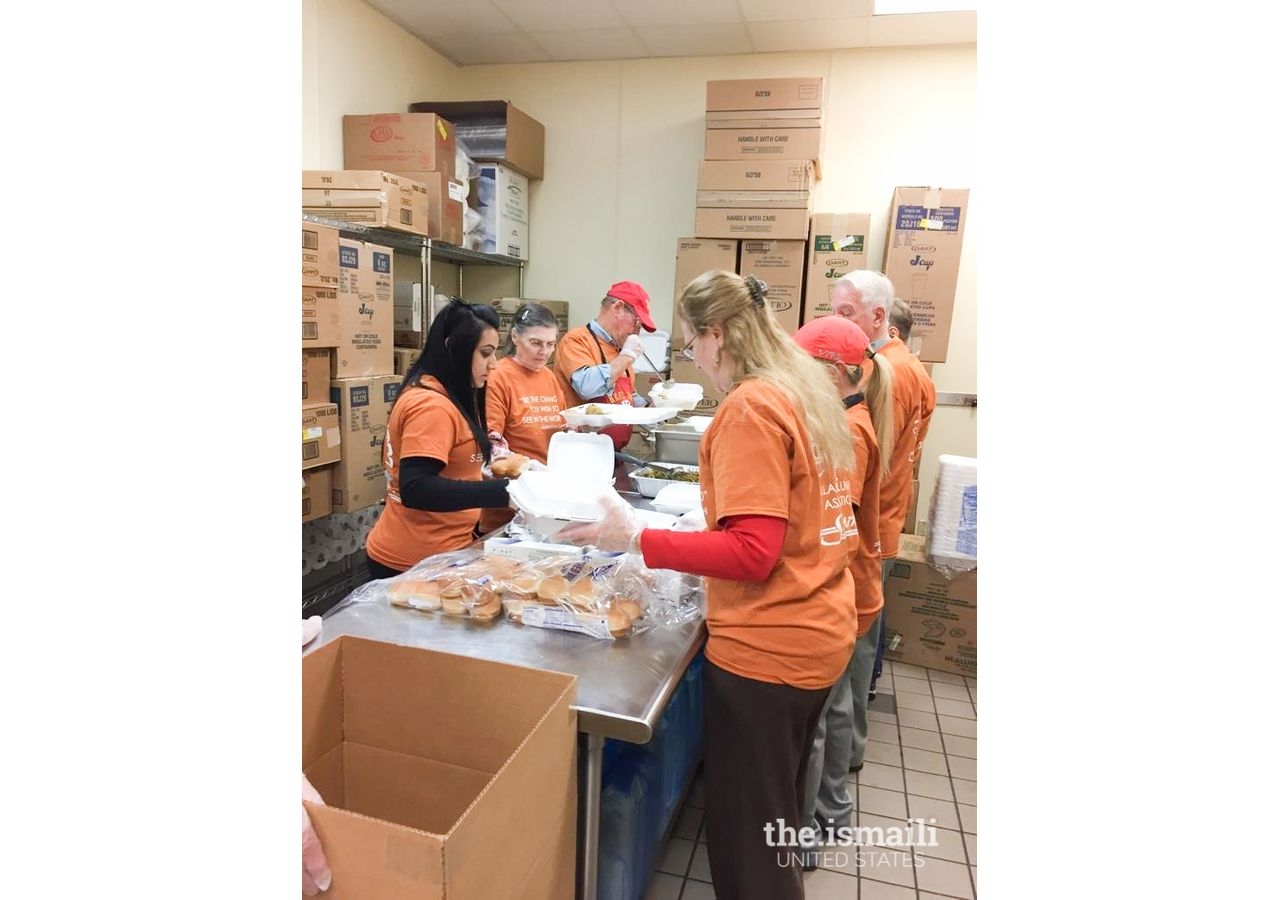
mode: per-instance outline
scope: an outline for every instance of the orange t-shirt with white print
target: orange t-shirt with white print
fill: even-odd
[[[548,366],[532,372],[508,356],[499,361],[488,379],[486,407],[488,431],[502,434],[513,454],[519,453],[545,464],[551,437],[566,425],[560,411],[568,407],[562,383]]]
[[[933,386],[923,368],[900,339],[894,338],[877,350],[893,365],[893,389],[895,440],[888,473],[881,485],[881,508],[880,533],[883,557],[888,559],[897,555],[899,539],[910,503],[915,462],[922,450],[927,428],[926,410],[931,416],[936,396]]]
[[[883,607],[881,542],[879,532],[881,459],[870,412],[864,400],[846,409],[845,413],[853,438],[856,472],[851,485],[851,498],[855,508],[854,515],[858,532],[858,545],[851,564],[857,608],[859,638],[871,629],[874,617]]]
[[[560,379],[548,366],[532,372],[508,356],[500,360],[488,379],[486,390],[486,418],[488,430],[502,435],[513,453],[518,453],[546,464],[551,436],[563,428],[565,423],[560,411],[568,407]],[[485,509],[480,512],[480,529],[487,533],[495,530],[511,520],[515,513],[508,509]]]
[[[469,543],[480,512],[476,509],[442,512],[406,508],[402,503],[399,492],[399,463],[402,458],[425,457],[445,462],[441,477],[458,480],[480,481],[483,456],[467,422],[436,378],[422,376],[417,387],[409,387],[399,395],[389,418],[383,455],[388,486],[385,507],[367,538],[366,549],[371,558],[389,567],[406,570],[430,555],[460,549]]]
[[[763,515],[787,521],[781,557],[766,581],[759,583],[706,578],[708,640],[705,655],[718,666],[741,677],[805,689],[827,688],[841,675],[851,656],[857,625],[854,585],[849,566],[857,539],[850,497],[851,471],[822,471],[813,456],[808,433],[789,396],[777,386],[753,377],[736,384],[721,404],[702,441],[699,456],[704,514],[712,531],[728,516]]]
[[[557,345],[555,355],[555,371],[560,380],[569,406],[576,406],[597,399],[593,397],[580,397],[573,389],[570,378],[574,372],[583,367],[593,367],[612,362],[620,353],[620,349],[608,341],[599,338],[586,326],[580,326],[565,333]],[[605,402],[616,404],[631,404],[634,391],[634,372],[629,365],[618,377]]]

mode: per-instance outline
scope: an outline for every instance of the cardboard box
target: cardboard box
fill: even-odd
[[[823,101],[823,79],[819,77],[722,80],[707,81],[706,111],[733,110],[774,110],[821,109]]]
[[[885,658],[946,672],[976,677],[977,571],[964,573],[949,581],[925,561],[924,552],[925,537],[917,535],[905,535],[900,538],[899,555],[892,563],[885,585]]]
[[[303,221],[302,226],[302,284],[306,286],[336,288],[338,280],[338,231],[331,227]]]
[[[454,123],[460,136],[467,144],[473,160],[499,162],[532,179],[542,179],[544,171],[545,128],[541,123],[504,100],[479,100],[475,101],[424,101],[411,104],[410,109],[415,112],[434,112]]]
[[[415,348],[393,347],[394,373],[402,377],[407,374],[421,352],[421,348]]]
[[[807,209],[811,208],[810,191],[706,191],[698,190],[696,197],[696,208],[703,208]]]
[[[909,303],[913,317],[910,346],[923,362],[946,362],[968,200],[968,189],[945,189],[921,187],[897,187],[894,194],[883,271],[894,284],[896,295]]]
[[[723,128],[717,129],[707,128],[705,134],[705,147],[704,160],[726,160],[771,158],[783,160],[818,160],[820,156],[822,128],[757,128],[737,129]]]
[[[336,287],[317,287],[309,285],[302,285],[302,344],[304,348],[337,348],[339,341],[339,313],[338,292]]]
[[[339,427],[337,406],[332,403],[319,403],[302,406],[302,469],[305,470],[338,462],[341,454],[341,432]]]
[[[429,113],[385,113],[372,115],[349,115],[343,117],[344,153],[343,168],[347,170],[382,170],[399,174],[422,172],[440,172],[448,179],[456,176],[456,142],[454,125],[439,116]]]
[[[340,238],[340,281],[338,295],[339,317],[339,339],[331,360],[331,378],[345,378],[393,374],[393,328],[394,308],[392,251],[386,247]]]
[[[849,272],[867,268],[866,248],[871,215],[863,213],[814,213],[811,220],[810,247],[807,265],[804,305],[802,321],[806,323],[812,319],[832,314],[831,291],[835,281]]]
[[[307,522],[331,514],[333,510],[332,501],[333,465],[303,471],[302,522]]]
[[[677,239],[675,270],[675,282],[673,294],[673,317],[670,331],[675,354],[684,343],[677,340],[681,334],[678,313],[678,303],[684,287],[697,276],[709,271],[723,270],[737,272],[740,241],[731,239],[716,239],[691,237]]]
[[[485,238],[478,249],[482,252],[500,254],[525,260],[529,260],[529,178],[499,163],[479,166],[479,176],[472,181],[471,206],[482,216]]]
[[[425,186],[406,177],[378,170],[332,171],[303,170],[302,204],[305,212],[334,219],[429,236],[430,197]]]
[[[700,384],[703,388],[703,398],[694,410],[694,414],[713,414],[725,396],[693,362],[685,359],[679,355],[679,349],[674,347],[670,367],[670,378],[677,383],[689,383]],[[661,374],[645,373],[637,373],[637,378],[645,381],[643,393],[647,396],[653,384],[663,380]]]
[[[302,767],[326,803],[307,808],[333,874],[332,884],[325,896],[331,900],[443,900],[447,898],[521,898],[525,900],[563,900],[574,896],[577,816],[577,718],[572,706],[577,680],[569,675],[343,635],[306,654],[302,660]]]
[[[704,126],[709,129],[722,128],[741,128],[746,129],[769,128],[816,128],[822,126],[822,109],[813,109],[707,111]]]
[[[918,473],[920,458],[917,457],[915,468],[916,477],[913,478],[910,502],[904,522],[903,533],[918,534],[918,518],[919,484]]]
[[[809,209],[706,208],[697,208],[695,214],[695,235],[704,238],[743,238],[805,240],[808,235],[810,215]]]
[[[817,182],[816,170],[812,160],[778,160],[754,159],[750,160],[704,160],[700,164],[697,186],[698,191],[810,191]]]
[[[341,458],[335,469],[332,496],[333,510],[351,512],[376,504],[386,496],[386,482],[383,461],[383,450],[390,411],[398,393],[402,377],[392,374],[357,378],[334,379],[331,383],[329,399],[338,406],[340,427],[342,431]]]
[[[803,240],[790,241],[786,240],[765,241],[743,240],[739,273],[744,276],[754,275],[768,286],[767,300],[782,327],[790,334],[800,326],[801,300],[805,272],[806,246]]]
[[[428,225],[430,236],[436,239],[455,246],[461,245],[463,237],[463,212],[468,190],[464,183],[452,180],[439,173],[417,172],[410,175],[425,187],[428,195]]]
[[[329,399],[330,359],[331,351],[327,348],[303,348],[302,353],[302,400],[304,404],[310,403],[325,402]]]

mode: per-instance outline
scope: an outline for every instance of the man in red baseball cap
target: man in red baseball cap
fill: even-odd
[[[555,358],[555,370],[566,388],[566,395],[574,406],[591,402],[643,406],[648,401],[636,392],[633,364],[643,354],[643,344],[639,335],[641,328],[653,333],[656,329],[650,313],[649,296],[642,286],[632,281],[621,281],[613,284],[602,301],[598,315],[586,325],[569,330],[558,343]],[[621,450],[631,438],[631,426],[613,426],[604,430],[612,439],[616,450]]]

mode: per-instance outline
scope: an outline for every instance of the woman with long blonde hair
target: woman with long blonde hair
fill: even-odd
[[[646,565],[705,576],[708,636],[704,680],[704,769],[708,854],[716,896],[722,899],[800,900],[805,896],[797,850],[784,828],[800,828],[805,769],[817,722],[831,686],[844,671],[851,656],[857,627],[853,583],[848,564],[856,539],[850,488],[855,462],[842,407],[821,365],[796,346],[766,304],[767,286],[753,277],[713,270],[686,284],[677,305],[686,355],[726,394],[704,435],[699,454],[703,509],[709,530],[695,534],[643,528],[628,504],[614,498],[601,522],[565,528],[560,535],[578,543],[642,553]]]

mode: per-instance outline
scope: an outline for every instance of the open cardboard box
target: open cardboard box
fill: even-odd
[[[563,899],[574,895],[577,800],[575,677],[556,673],[343,635],[303,656],[303,770],[327,805],[306,805],[333,873],[330,900],[392,900],[524,898]]]

